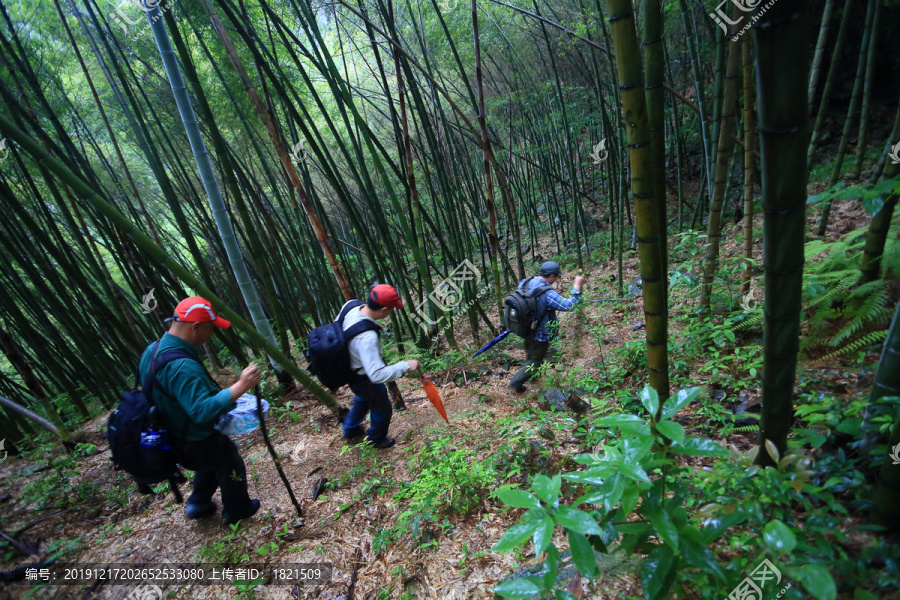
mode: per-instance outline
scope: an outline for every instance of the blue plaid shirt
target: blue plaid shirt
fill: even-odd
[[[552,341],[558,337],[558,320],[556,316],[556,311],[571,311],[581,300],[581,292],[573,287],[569,299],[565,298],[552,288],[543,294],[540,299],[547,303],[548,312],[546,317],[535,333],[531,338],[537,341]],[[534,290],[541,286],[546,285],[546,281],[538,277],[533,277],[529,283],[529,289]],[[520,281],[519,288],[523,290],[523,286],[528,279]]]

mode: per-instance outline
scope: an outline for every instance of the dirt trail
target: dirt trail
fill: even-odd
[[[330,562],[334,568],[331,584],[315,587],[266,586],[255,593],[258,599],[312,598],[347,599],[351,587],[355,598],[398,598],[405,589],[415,598],[446,599],[491,598],[494,585],[521,564],[513,555],[489,551],[515,518],[496,501],[486,501],[469,516],[448,516],[449,526],[437,537],[438,547],[420,548],[421,541],[408,537],[376,553],[372,539],[383,528],[395,526],[403,507],[395,497],[398,482],[411,481],[410,460],[425,441],[447,437],[478,450],[478,460],[489,458],[498,445],[498,422],[528,406],[535,406],[548,381],[532,381],[524,399],[517,399],[505,386],[525,353],[508,339],[484,355],[452,369],[432,372],[451,421],[448,426],[428,402],[417,379],[397,381],[410,409],[394,413],[389,434],[399,442],[395,447],[378,452],[346,447],[332,416],[307,393],[296,391],[274,405],[290,404],[290,413],[273,409],[269,416],[272,439],[305,514],[299,521],[257,432],[235,439],[247,464],[251,496],[260,498],[263,508],[235,534],[216,519],[189,522],[171,496],[141,496],[126,478],[112,471],[107,452],[80,460],[80,476],[69,482],[95,481],[101,488],[95,501],[37,525],[25,535],[45,553],[52,541],[80,538],[80,550],[65,560],[82,562],[175,563],[215,562],[229,557],[233,563],[247,554],[246,562],[276,564]],[[624,301],[594,303],[596,299],[615,298],[615,262],[602,262],[589,265],[588,305],[581,314],[562,315],[561,363],[599,377],[612,359],[612,350],[644,337],[642,299],[626,293]],[[9,492],[0,527],[8,532],[50,511],[18,504],[24,485],[36,477],[9,478],[32,465],[12,457],[0,466],[0,497]],[[609,598],[639,594],[639,585],[633,576],[613,576],[586,591],[584,598]],[[91,595],[78,588],[59,588],[56,595],[37,593],[33,598],[124,598],[130,591],[126,586],[102,586]],[[237,598],[235,586],[166,587],[174,598]],[[740,255],[740,229],[727,224],[722,259]],[[80,435],[103,449],[104,414],[86,425]],[[847,222],[862,219],[854,207],[838,201],[832,226],[843,228]],[[559,439],[547,445],[554,462],[584,450]],[[697,299],[683,292],[671,300],[672,317],[690,310]],[[474,354],[476,349],[464,318],[457,321],[457,339]],[[636,254],[628,254],[624,262],[625,285],[638,276]],[[322,476],[332,483],[316,501],[310,497],[313,484]],[[0,597],[23,598],[25,588],[0,586]],[[637,371],[618,389],[641,387],[646,377]],[[745,448],[753,443],[747,436],[735,435],[724,441]],[[690,377],[699,384],[710,380],[691,364]],[[571,272],[556,287],[564,295],[571,289]],[[26,562],[20,557],[0,565],[2,571]],[[336,399],[347,406],[352,399],[347,388]],[[127,498],[123,507],[109,500],[116,493]],[[535,560],[528,545],[522,558],[525,563]],[[679,326],[673,322],[670,337],[677,339]],[[551,256],[549,244],[536,249]],[[190,492],[190,483],[181,487],[185,498]],[[601,392],[600,399],[614,396],[613,392]],[[673,255],[671,271],[680,266]],[[558,546],[568,546],[560,535]]]

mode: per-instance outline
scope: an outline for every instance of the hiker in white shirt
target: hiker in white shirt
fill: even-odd
[[[358,333],[348,343],[351,370],[357,375],[358,381],[349,383],[355,395],[353,405],[343,422],[343,436],[350,439],[366,434],[367,440],[380,450],[395,445],[395,439],[387,436],[392,414],[392,407],[385,383],[396,380],[409,371],[416,371],[419,367],[417,360],[401,361],[391,365],[385,365],[379,336],[381,328],[376,325],[375,329]],[[344,331],[366,319],[376,322],[389,317],[393,310],[403,306],[396,289],[388,284],[380,284],[371,290],[365,305],[349,310],[344,318],[343,327]],[[362,423],[370,412],[370,427],[365,432]]]

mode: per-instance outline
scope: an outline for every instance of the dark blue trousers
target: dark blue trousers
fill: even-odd
[[[368,413],[370,413],[370,426],[367,431],[367,439],[375,445],[386,438],[392,414],[392,406],[385,384],[366,383],[350,384],[351,389],[355,395],[352,408],[345,418],[343,428],[345,435],[360,426]]]

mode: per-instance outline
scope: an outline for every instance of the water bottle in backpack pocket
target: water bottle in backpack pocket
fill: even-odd
[[[157,407],[153,406],[149,411],[147,428],[140,432],[140,452],[143,459],[152,470],[166,474],[176,467],[176,460],[173,450],[168,444],[168,434],[157,413]]]

